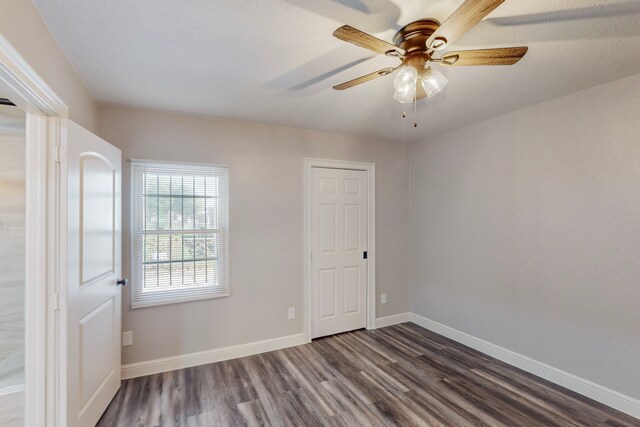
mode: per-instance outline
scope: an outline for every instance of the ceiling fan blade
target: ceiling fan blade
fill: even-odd
[[[524,46],[522,47],[516,47],[472,50],[448,52],[442,56],[441,60],[443,65],[465,66],[494,65],[512,65],[518,62],[528,51],[528,47]]]
[[[339,39],[356,45],[363,48],[382,54],[388,54],[388,52],[397,52],[400,57],[406,52],[394,45],[384,41],[366,33],[356,29],[348,25],[345,25],[334,31],[333,35]]]
[[[338,90],[344,90],[352,87],[389,74],[393,72],[397,68],[389,67],[390,68],[385,68],[377,71],[357,78],[341,84],[334,86],[333,89]]]
[[[426,43],[427,47],[435,49],[441,49],[450,44],[475,25],[496,8],[502,4],[505,0],[466,0],[429,38]]]

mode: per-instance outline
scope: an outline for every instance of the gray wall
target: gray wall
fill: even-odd
[[[361,138],[250,123],[190,117],[115,107],[103,107],[99,116],[99,135],[122,150],[124,159],[132,158],[229,164],[230,168],[230,271],[231,297],[129,310],[129,293],[124,291],[123,330],[134,330],[135,345],[123,348],[123,364],[131,363],[239,344],[303,332],[303,176],[303,158],[310,157],[372,162],[376,163],[376,182],[377,294],[388,293],[388,304],[377,306],[377,317],[409,311],[409,146]],[[123,221],[123,270],[128,276],[130,257],[127,221]],[[129,218],[129,168],[125,162],[123,201],[123,218]],[[287,321],[287,309],[290,305],[297,308],[297,319]]]
[[[412,225],[412,311],[418,314],[639,399],[640,393],[640,74],[434,137],[411,147]]]

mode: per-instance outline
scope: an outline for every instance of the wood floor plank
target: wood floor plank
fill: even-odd
[[[304,394],[304,398],[308,406],[314,408],[314,412],[318,413],[320,418],[325,419],[330,419],[336,415],[336,414],[328,398],[322,393],[321,393],[316,385],[323,381],[314,382],[305,376],[304,371],[304,365],[298,367],[293,360],[288,357],[286,353],[282,353],[282,357],[283,361],[287,367],[296,378],[301,387],[300,392]]]
[[[349,387],[345,385],[342,381],[337,379],[326,381],[322,384],[328,391],[331,395],[338,408],[338,412],[347,423],[349,425],[357,425],[384,426],[385,424],[380,415],[375,413],[369,405],[365,402]]]
[[[413,324],[406,323],[370,331],[361,330],[315,340],[309,344],[248,357],[144,377],[126,380],[98,424],[102,426],[306,426],[497,426],[611,426],[640,427],[640,421]]]
[[[264,409],[264,408],[259,400],[250,401],[241,403],[236,406],[243,417],[244,421],[247,426],[255,427],[260,426],[272,426]]]

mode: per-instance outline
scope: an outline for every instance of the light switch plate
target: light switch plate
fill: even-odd
[[[386,304],[387,302],[387,295],[388,294],[384,293],[382,294],[381,295],[381,304]]]
[[[288,320],[295,319],[295,307],[289,307],[288,310]]]
[[[129,346],[133,345],[133,331],[126,331],[122,333],[122,346]]]

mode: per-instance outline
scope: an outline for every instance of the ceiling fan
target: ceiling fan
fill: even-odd
[[[401,103],[410,103],[426,97],[432,97],[441,91],[448,82],[444,75],[430,66],[429,62],[439,63],[448,66],[503,65],[514,65],[526,54],[528,46],[517,47],[456,51],[447,52],[436,58],[434,53],[447,47],[504,2],[504,0],[466,0],[442,25],[435,19],[422,19],[409,23],[396,33],[391,44],[347,25],[339,28],[332,34],[339,39],[380,54],[399,58],[402,62],[397,66],[382,69],[335,86],[335,90],[344,90],[380,77],[388,75],[400,69],[394,81],[395,90],[394,98]]]

